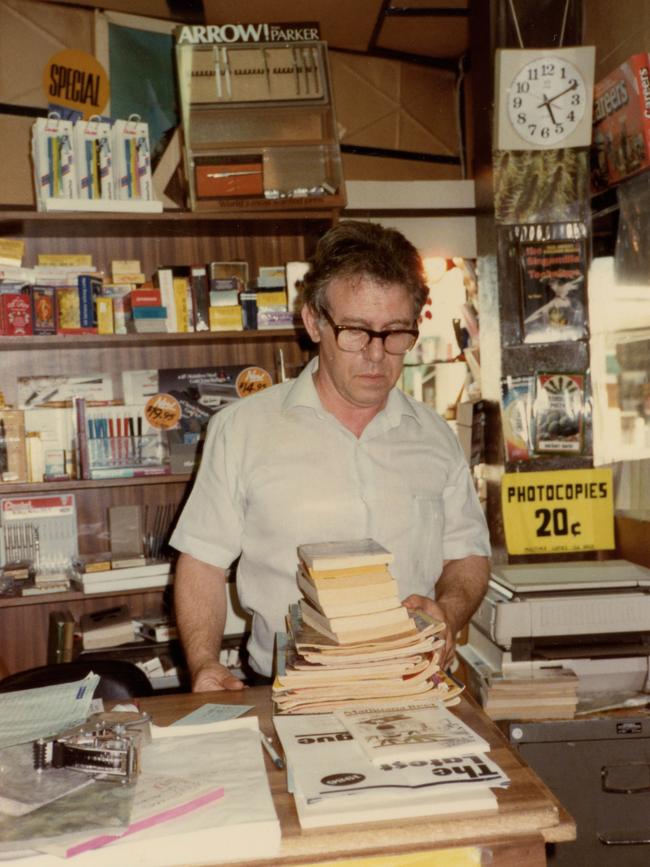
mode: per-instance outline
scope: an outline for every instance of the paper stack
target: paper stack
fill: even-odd
[[[579,678],[572,670],[557,668],[538,670],[530,673],[505,677],[501,674],[491,674],[480,685],[480,701],[487,715],[496,720],[507,719],[549,719],[556,718],[569,719],[574,716],[577,707]]]
[[[302,545],[297,549],[300,560],[297,580],[303,596],[299,603],[290,607],[287,633],[279,633],[276,643],[276,675],[272,693],[277,713],[324,713],[343,706],[353,706],[371,699],[388,700],[408,696],[425,695],[448,702],[456,698],[462,688],[444,674],[438,666],[439,652],[444,642],[437,636],[444,628],[444,623],[432,621],[420,612],[412,615],[401,605],[397,584],[387,568],[393,556],[373,540]]]
[[[490,746],[444,707],[433,702],[408,702],[368,704],[358,710],[316,715],[274,716],[274,724],[287,759],[289,787],[293,794],[300,823],[303,828],[400,818],[470,812],[496,809],[497,803],[492,788],[506,787],[510,781],[486,754]]]

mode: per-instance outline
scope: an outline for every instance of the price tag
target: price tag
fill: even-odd
[[[164,393],[160,393],[150,397],[145,406],[144,415],[149,425],[154,428],[164,430],[168,430],[176,427],[180,421],[181,415],[181,407],[177,399],[171,395]]]
[[[613,483],[611,469],[594,469],[504,474],[502,481],[502,508],[508,554],[517,555],[549,554],[610,549],[615,548],[614,531]]]

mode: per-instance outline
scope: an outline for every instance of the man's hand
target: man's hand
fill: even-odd
[[[422,596],[417,594],[413,594],[402,601],[403,605],[411,611],[421,610],[426,614],[436,620],[445,622],[445,630],[438,635],[445,640],[445,644],[440,656],[439,664],[442,669],[447,668],[451,663],[454,656],[456,640],[456,634],[451,623],[449,624],[447,615],[443,607],[438,603],[428,597]]]
[[[235,691],[244,689],[245,685],[240,679],[233,675],[227,667],[215,661],[204,665],[193,675],[192,692],[221,691]]]

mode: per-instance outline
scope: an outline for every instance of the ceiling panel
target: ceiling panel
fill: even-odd
[[[376,45],[380,48],[412,54],[418,54],[431,58],[449,59],[459,57],[467,51],[468,39],[468,23],[466,18],[440,18],[436,17],[424,18],[400,18],[386,17],[383,22]]]
[[[215,0],[203,0],[207,23],[246,22],[285,22],[316,21],[320,23],[322,37],[332,47],[366,52],[382,6],[382,0],[297,0]]]

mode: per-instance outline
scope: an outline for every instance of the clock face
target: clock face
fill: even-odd
[[[522,140],[535,147],[551,147],[562,142],[573,133],[582,120],[588,105],[587,92],[585,82],[578,68],[568,60],[550,56],[534,59],[521,68],[512,79],[507,94],[507,107],[508,117],[513,129]]]

